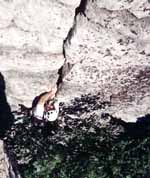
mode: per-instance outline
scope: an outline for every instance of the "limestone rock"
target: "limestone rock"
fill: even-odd
[[[146,16],[150,16],[150,1],[148,0],[141,0],[143,1],[139,0],[102,0],[98,2],[98,6],[101,8],[105,8],[109,10],[120,10],[127,9],[139,18],[146,17]]]
[[[150,0],[81,0],[74,0],[70,1],[66,0],[6,0],[0,0],[0,75],[5,78],[7,99],[12,109],[16,108],[19,103],[30,106],[34,97],[48,90],[52,86],[61,81],[65,77],[60,91],[58,97],[66,102],[85,94],[95,95],[99,96],[100,103],[109,103],[109,106],[104,108],[102,112],[111,114],[126,121],[133,122],[138,118],[150,113],[150,18]],[[8,176],[8,166],[4,171],[2,161],[0,164],[0,177],[4,178]],[[3,147],[3,142],[0,142],[1,156],[3,161],[5,154]]]
[[[7,98],[12,108],[16,108],[16,106],[20,103],[30,106],[34,97],[45,91],[49,90],[50,87],[56,84],[58,77],[57,73],[59,68],[63,65],[64,59],[63,52],[62,48],[63,42],[69,29],[73,22],[74,11],[76,6],[79,4],[79,0],[76,0],[69,2],[65,0],[43,0],[45,1],[37,0],[28,0],[30,1],[23,0],[21,1],[16,0],[12,1],[0,1],[0,67],[0,71],[4,78],[6,83],[6,88]]]
[[[95,1],[87,0],[81,2],[80,6],[76,9],[76,13],[73,25],[69,32],[64,44],[64,48],[66,59],[66,63],[74,64],[74,66],[69,74],[65,78],[61,95],[65,96],[66,100],[75,97],[88,93],[101,95],[101,101],[109,101],[112,107],[108,107],[104,112],[109,112],[114,116],[130,122],[135,121],[139,117],[143,116],[146,114],[150,113],[150,52],[149,40],[150,36],[150,18],[143,9],[147,7],[146,1],[137,3],[137,1],[130,2],[120,1],[119,5],[110,1]],[[135,13],[135,10],[143,13]],[[142,8],[139,7],[142,3]],[[139,18],[140,16],[144,17]]]
[[[137,117],[140,117],[150,112],[150,79],[150,66],[149,40],[150,24],[150,4],[148,0],[123,0],[119,1],[103,0],[75,0],[71,1],[63,0],[37,0],[21,1],[15,0],[13,1],[0,1],[0,59],[1,63],[0,68],[0,72],[4,77],[6,84],[6,90],[8,102],[13,109],[20,103],[30,106],[34,97],[47,90],[54,85],[65,76],[63,84],[58,97],[67,102],[77,96],[90,93],[91,95],[97,93],[103,102],[107,101],[111,103],[111,107],[109,107],[103,112],[108,112],[127,121],[135,121]]]

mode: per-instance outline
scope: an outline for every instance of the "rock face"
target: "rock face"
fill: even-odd
[[[103,112],[110,113],[114,116],[130,122],[135,121],[139,117],[146,115],[150,112],[150,48],[149,43],[150,33],[150,18],[146,8],[148,8],[149,2],[134,1],[130,2],[122,1],[118,4],[111,1],[92,1],[81,1],[80,5],[76,10],[76,12],[73,26],[69,32],[64,44],[66,63],[75,64],[72,70],[65,78],[62,92],[66,97],[71,98],[84,94],[89,93],[93,94],[97,93],[101,96],[101,100],[110,102],[111,106]]]
[[[69,2],[64,0],[51,0],[53,1],[46,0],[42,1],[38,0],[20,1],[17,0],[13,1],[0,1],[0,6],[0,71],[4,77],[6,84],[7,100],[14,109],[20,103],[30,106],[32,101],[35,96],[39,94],[48,90],[51,86],[55,85],[58,77],[57,73],[59,68],[63,65],[64,59],[62,48],[63,42],[70,27],[72,25],[74,12],[75,7],[79,5],[79,0]]]
[[[17,167],[15,167],[14,162],[11,162],[10,158],[8,156],[8,152],[7,154],[6,149],[3,141],[1,139],[0,142],[0,177],[3,178],[21,178],[21,177],[17,169]],[[13,164],[13,168],[12,166]]]
[[[132,0],[112,1],[108,0],[104,1],[88,0],[76,0],[72,1],[62,0],[43,1],[39,0],[19,1],[14,1],[1,1],[0,4],[0,59],[1,63],[0,67],[0,71],[4,77],[6,84],[6,88],[7,98],[12,108],[16,108],[17,104],[21,103],[30,106],[34,97],[42,92],[46,91],[52,86],[61,81],[65,75],[64,81],[58,96],[61,99],[66,102],[69,101],[75,97],[79,97],[84,94],[99,94],[101,102],[109,102],[110,106],[103,111],[109,113],[126,121],[136,121],[137,118],[150,113],[150,55],[149,51],[150,25],[150,5],[149,1]]]
[[[34,97],[47,90],[51,87],[57,84],[62,84],[58,95],[58,99],[68,102],[74,98],[86,94],[98,96],[99,100],[98,102],[108,104],[102,111],[97,110],[97,114],[102,113],[108,113],[115,117],[120,118],[128,122],[135,122],[138,118],[150,113],[150,18],[150,0],[80,0],[74,0],[70,1],[66,0],[6,0],[0,0],[0,86],[2,82],[6,87],[7,100],[12,109],[16,109],[18,104],[24,104],[30,107]],[[6,170],[2,170],[6,162],[0,162],[0,177],[8,177],[8,166],[6,166]],[[1,151],[2,161],[5,157],[3,142],[0,141],[0,153]],[[0,104],[2,105],[2,98],[0,95]],[[4,110],[0,114],[4,117]],[[3,77],[5,81],[1,81]],[[7,106],[9,111],[10,112],[9,106]]]

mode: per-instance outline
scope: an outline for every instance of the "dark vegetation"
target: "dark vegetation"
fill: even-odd
[[[99,96],[94,96],[86,95],[75,99],[69,107],[62,103],[60,104],[60,115],[57,121],[52,123],[48,123],[44,126],[39,124],[38,126],[33,125],[30,118],[22,116],[16,118],[11,130],[8,131],[5,137],[5,141],[7,144],[9,149],[15,154],[19,167],[21,173],[24,178],[149,178],[150,154],[150,115],[138,119],[138,123],[132,123],[128,124],[107,114],[102,113],[102,110],[107,106],[109,107],[110,103],[101,103],[99,100]]]

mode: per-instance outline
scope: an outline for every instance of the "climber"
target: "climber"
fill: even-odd
[[[48,121],[55,121],[57,119],[59,111],[59,103],[55,96],[56,96],[57,89],[56,87],[47,92],[43,93],[35,98],[32,103],[32,107],[30,108],[26,108],[25,106],[21,105],[20,104],[20,108],[21,112],[25,114],[25,112],[27,116],[32,116],[33,119],[36,120],[47,122]]]

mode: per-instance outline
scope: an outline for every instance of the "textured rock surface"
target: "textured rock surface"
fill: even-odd
[[[42,1],[38,0],[20,1],[17,0],[13,1],[5,1],[1,0],[0,4],[0,70],[6,82],[7,94],[8,101],[14,109],[18,103],[23,103],[29,106],[31,105],[31,102],[34,97],[47,90],[56,83],[58,77],[57,72],[63,63],[64,59],[62,52],[63,41],[73,21],[74,9],[79,4],[79,0],[69,2],[64,0],[51,0],[53,1],[46,0]]]
[[[69,1],[65,0],[50,1],[46,0],[42,1],[38,0],[20,1],[0,1],[0,62],[1,60],[0,70],[6,82],[7,100],[14,109],[19,103],[25,104],[29,106],[35,96],[47,90],[56,83],[59,77],[57,73],[59,68],[64,64],[64,54],[66,59],[63,72],[65,73],[67,64],[75,64],[70,73],[65,78],[62,89],[58,96],[67,102],[77,96],[88,93],[94,94],[99,93],[101,100],[111,102],[111,107],[104,112],[109,112],[115,116],[120,117],[125,120],[134,121],[138,117],[142,116],[150,112],[149,87],[150,83],[149,79],[150,75],[150,70],[149,66],[150,62],[149,44],[150,18],[150,4],[148,0],[132,0],[112,1],[108,0],[104,1],[80,0]],[[74,15],[74,10],[80,2],[80,6],[76,10]]]
[[[71,98],[87,93],[93,93],[91,94],[99,93],[102,101],[111,101],[111,106],[103,112],[108,112],[115,116],[127,121],[135,121],[139,117],[149,113],[150,111],[150,49],[149,42],[150,34],[150,18],[147,11],[142,10],[148,7],[148,2],[145,1],[137,3],[137,1],[130,2],[122,1],[118,4],[110,1],[107,2],[103,1],[81,1],[80,7],[76,9],[76,15],[73,26],[67,37],[66,41],[64,45],[67,62],[75,64],[70,74],[66,76],[62,93],[67,97]]]
[[[5,159],[4,147],[3,143],[4,142],[0,140],[0,177],[5,178],[7,178],[8,174],[7,163]]]
[[[14,164],[14,161],[12,165],[12,161],[11,163],[10,159],[8,156],[8,152],[7,154],[6,149],[3,141],[1,139],[0,142],[0,178],[21,178],[21,176],[19,174],[17,169],[16,168],[18,168],[14,166],[17,164]],[[12,167],[13,164],[13,169]],[[14,170],[15,167],[15,171]]]
[[[128,9],[128,10],[139,18],[145,17],[150,15],[150,10],[149,12],[150,8],[149,10],[150,6],[150,4],[149,0],[141,0],[143,1],[139,0],[101,0],[98,4],[99,7],[102,8],[106,8],[110,10],[119,10]]]
[[[69,1],[67,0],[13,0],[0,0],[0,72],[4,77],[6,84],[7,99],[13,109],[20,103],[30,106],[32,101],[35,96],[49,89],[49,87],[55,85],[59,77],[60,78],[73,66],[69,74],[65,76],[64,82],[58,97],[67,102],[76,97],[84,94],[97,95],[101,103],[108,102],[109,106],[98,112],[109,113],[126,121],[136,121],[137,118],[150,113],[150,19],[150,5],[149,0],[94,0],[76,0]],[[3,169],[4,161],[0,162],[0,177],[5,178],[8,173],[8,169]],[[2,160],[5,156],[3,148],[3,144],[1,141],[0,145]],[[60,76],[58,74],[58,70],[62,66],[63,71],[59,70]],[[80,2],[80,5],[74,14],[75,9]]]

